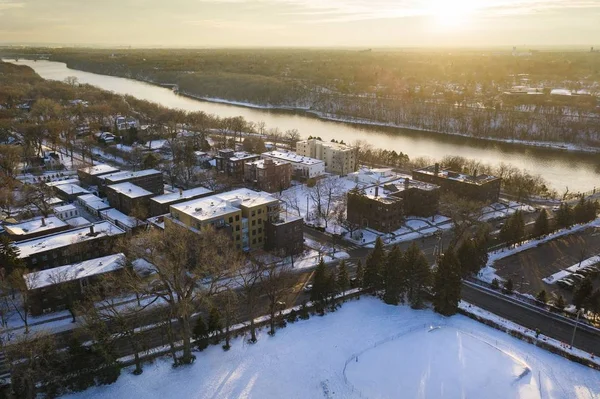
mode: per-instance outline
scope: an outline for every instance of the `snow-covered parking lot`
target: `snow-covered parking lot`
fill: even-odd
[[[462,316],[446,319],[428,310],[416,311],[404,306],[388,306],[372,297],[346,303],[338,312],[323,317],[313,316],[310,320],[297,322],[278,332],[274,338],[262,332],[257,344],[250,345],[241,339],[233,340],[231,351],[225,352],[218,346],[212,346],[198,356],[194,365],[173,369],[167,357],[146,366],[142,376],[135,376],[127,369],[114,385],[94,388],[69,397],[83,399],[122,398],[316,398],[600,398],[600,372],[579,365]]]

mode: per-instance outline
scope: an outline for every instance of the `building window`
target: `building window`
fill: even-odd
[[[256,244],[256,239],[253,239],[252,242],[252,244]]]
[[[252,220],[252,226],[255,226],[256,225],[256,221],[254,220]]]
[[[259,243],[262,243],[262,237],[259,237],[258,240]]]
[[[259,228],[258,231],[259,234],[262,233],[262,228]]]
[[[255,236],[256,234],[256,229],[253,229],[252,232],[252,236]]]
[[[262,218],[259,218],[258,220],[258,224],[262,224]]]
[[[239,221],[240,219],[239,215],[236,215],[235,217],[235,221]]]
[[[262,209],[258,209],[258,214],[261,214],[262,213]]]
[[[240,240],[240,236],[238,233],[236,236],[236,241],[239,241]]]
[[[239,231],[240,230],[240,226],[238,225],[236,225],[236,227],[235,231]]]
[[[229,217],[229,223],[233,223],[233,217]]]
[[[256,211],[253,210],[251,213],[251,215],[253,218],[256,214]]]

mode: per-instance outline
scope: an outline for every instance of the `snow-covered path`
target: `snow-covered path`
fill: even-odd
[[[85,399],[118,398],[270,398],[401,398],[562,398],[600,398],[600,372],[576,364],[460,315],[445,319],[429,310],[415,311],[405,306],[388,306],[373,298],[364,298],[346,304],[336,313],[297,322],[278,332],[275,338],[261,332],[258,344],[250,345],[239,339],[233,340],[231,351],[225,352],[218,346],[212,346],[198,356],[194,365],[173,370],[169,359],[161,359],[146,367],[142,376],[135,376],[127,369],[115,384],[91,389],[68,397]],[[436,325],[442,328],[430,331]]]

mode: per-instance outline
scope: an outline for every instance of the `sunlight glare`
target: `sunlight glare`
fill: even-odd
[[[463,26],[468,23],[471,15],[476,9],[478,4],[477,0],[431,0],[429,8],[430,14],[434,18],[436,23],[440,28],[453,29]]]

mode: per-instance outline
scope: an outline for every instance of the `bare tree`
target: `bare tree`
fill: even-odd
[[[19,317],[23,322],[25,330],[24,329],[25,334],[29,334],[29,319],[31,300],[31,288],[35,287],[39,279],[38,274],[32,273],[28,273],[25,268],[16,268],[7,279],[10,289],[15,291],[18,295],[12,295],[8,297],[12,307]]]
[[[243,268],[240,268],[235,279],[239,288],[246,307],[247,314],[250,321],[250,331],[251,335],[250,342],[253,343],[257,342],[255,320],[258,310],[258,303],[260,295],[260,285],[261,277],[265,269],[265,263],[261,260],[252,256]]]
[[[183,353],[181,358],[176,360],[176,364],[187,364],[193,361],[191,341],[191,318],[199,304],[229,282],[225,277],[235,275],[241,263],[239,255],[232,246],[228,237],[209,228],[194,231],[184,228],[167,229],[164,233],[153,230],[141,233],[133,238],[130,246],[132,255],[143,258],[155,266],[157,284],[146,293],[159,297],[167,304],[171,314],[179,320],[183,344]]]
[[[293,276],[289,265],[285,262],[281,264],[274,262],[267,265],[261,275],[262,289],[269,302],[270,324],[270,328],[269,335],[275,335],[275,327],[276,313],[284,309],[286,305],[283,301],[288,293],[288,289],[290,288],[293,281]]]
[[[237,292],[230,287],[226,287],[224,290],[220,291],[217,295],[216,301],[223,317],[223,322],[225,343],[223,346],[224,350],[230,350],[231,328],[236,319],[237,313],[239,308]]]
[[[26,185],[24,190],[25,202],[28,204],[33,206],[38,209],[41,214],[45,217],[48,217],[52,211],[52,207],[49,202],[50,199],[54,197],[54,194],[51,187],[48,187],[44,182],[40,182],[35,184]]]
[[[480,219],[482,215],[482,211],[483,203],[472,201],[467,199],[461,198],[451,193],[445,193],[440,200],[440,209],[441,213],[451,218],[453,223],[453,229],[454,233],[450,246],[454,246],[460,242],[470,228],[481,223]]]

